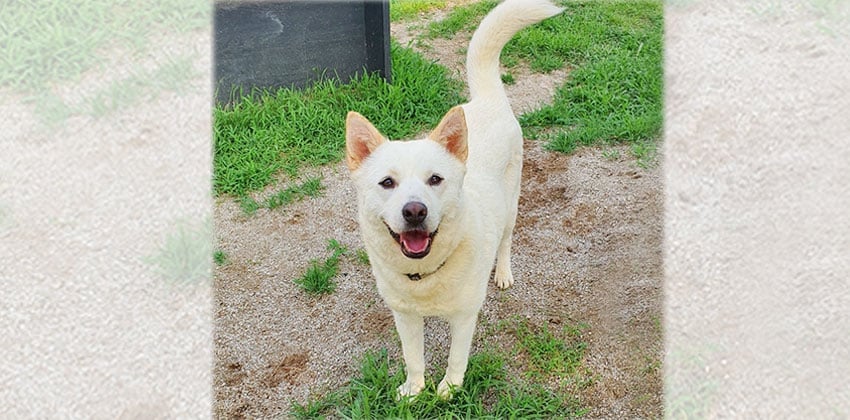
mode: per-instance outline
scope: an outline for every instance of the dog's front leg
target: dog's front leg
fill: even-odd
[[[402,398],[417,395],[424,387],[424,324],[423,317],[413,314],[406,314],[393,311],[394,318],[397,330],[401,339],[403,356],[405,361],[406,375],[406,381],[402,385],[398,387],[398,396]]]
[[[447,368],[445,376],[438,386],[437,391],[438,395],[444,399],[451,398],[452,392],[452,388],[461,386],[463,382],[464,376],[467,366],[471,344],[477,320],[477,312],[470,314],[460,314],[448,319],[450,325],[451,335],[451,345]]]

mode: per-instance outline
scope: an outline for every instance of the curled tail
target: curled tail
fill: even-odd
[[[499,72],[499,58],[501,51],[507,42],[518,32],[524,28],[542,20],[560,13],[563,9],[556,6],[547,0],[506,0],[495,8],[484,18],[473,36],[468,49],[467,62],[468,82],[472,99],[483,97],[505,96]]]

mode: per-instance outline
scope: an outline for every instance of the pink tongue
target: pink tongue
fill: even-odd
[[[425,251],[429,245],[430,239],[429,234],[424,231],[408,231],[400,234],[400,239],[407,250],[414,253],[419,253]]]

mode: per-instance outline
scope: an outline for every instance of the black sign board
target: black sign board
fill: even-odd
[[[377,72],[389,81],[390,74],[389,23],[389,5],[387,1],[277,1],[243,2],[224,1],[216,3],[214,26],[214,59],[216,99],[221,103],[229,103],[245,94],[250,94],[254,88],[305,87],[323,74],[346,81],[352,76],[363,71]]]

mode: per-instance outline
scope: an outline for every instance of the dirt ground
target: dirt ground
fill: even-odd
[[[485,335],[485,327],[516,315],[534,324],[587,323],[583,338],[588,342],[584,363],[594,381],[577,396],[590,411],[587,418],[659,418],[662,413],[662,208],[661,161],[642,169],[626,147],[586,148],[568,156],[543,150],[541,142],[526,140],[519,216],[514,235],[513,271],[517,283],[504,292],[491,285],[483,308],[472,351],[479,351],[487,344],[509,349],[512,338],[507,334]],[[319,298],[310,297],[291,282],[305,272],[310,260],[328,258],[327,241],[334,238],[349,249],[363,248],[357,227],[355,193],[343,163],[313,170],[323,178],[324,195],[272,211],[263,209],[247,217],[233,198],[221,197],[215,205],[215,226],[219,248],[227,254],[228,262],[218,267],[214,275],[215,351],[214,382],[216,418],[265,418],[285,416],[293,400],[304,404],[310,395],[338,388],[357,372],[359,358],[368,351],[387,347],[391,360],[402,359],[390,312],[378,295],[369,268],[350,259],[342,259],[336,292]],[[538,76],[511,70],[518,82],[507,90],[517,114],[550,100],[556,86],[569,76],[567,70]],[[437,319],[426,320],[426,361],[431,375],[446,362],[448,346],[448,325]],[[463,76],[461,51],[469,41],[466,35],[420,51]],[[393,36],[405,46],[415,28],[433,15],[412,23],[393,26]]]

